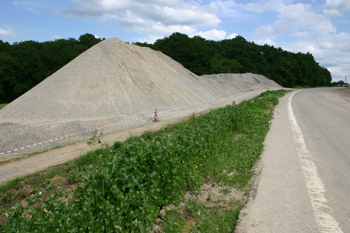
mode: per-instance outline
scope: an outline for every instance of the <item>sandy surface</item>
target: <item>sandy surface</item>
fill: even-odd
[[[144,124],[151,121],[151,117],[156,107],[164,119],[185,116],[194,112],[210,109],[213,104],[229,104],[234,100],[248,93],[254,94],[269,89],[281,89],[279,85],[263,76],[249,73],[245,74],[225,74],[197,76],[166,55],[151,49],[125,43],[116,37],[103,41],[89,49],[52,75],[23,95],[0,110],[0,153],[24,147],[49,140],[77,133],[74,137],[69,137],[22,150],[5,155],[0,155],[0,162],[20,154],[41,151],[88,139],[91,135],[91,129],[110,125],[119,124],[102,129],[105,134],[121,131]]]
[[[344,100],[349,101],[350,101],[350,87],[340,87],[338,88],[333,88],[336,89],[334,92],[340,95]]]
[[[162,123],[183,118],[192,114],[220,107],[254,97],[264,91],[281,89],[281,86],[261,75],[248,73],[244,74],[224,74],[197,76],[169,57],[160,52],[151,49],[125,43],[116,37],[103,41],[89,49],[29,91],[0,110],[0,162],[11,160],[19,156],[63,146],[64,148],[57,149],[23,160],[23,164],[33,160],[32,168],[18,168],[14,174],[18,176],[75,158],[86,151],[86,142],[91,136],[94,129],[103,127],[103,134],[108,135],[105,140],[110,143],[125,137],[131,129],[141,132],[147,127],[157,127],[152,124],[152,116],[156,107]],[[1,153],[58,138],[60,139],[5,154]],[[35,157],[41,157],[34,162]]]

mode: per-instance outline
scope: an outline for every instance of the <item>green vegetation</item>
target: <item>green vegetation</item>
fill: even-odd
[[[153,49],[158,50],[171,57],[193,72],[199,75],[207,74],[228,73],[245,73],[249,72],[254,73],[261,74],[285,87],[290,87],[299,86],[304,87],[329,86],[332,79],[329,71],[316,63],[312,54],[294,53],[283,50],[266,44],[262,46],[246,41],[241,35],[233,39],[218,41],[211,41],[198,36],[191,38],[184,34],[179,33],[175,33],[170,36],[163,39],[157,40],[154,44],[140,43],[134,43],[138,45],[150,47]]]
[[[49,185],[47,185],[46,188],[46,190],[50,190],[55,188],[55,185],[53,184]]]
[[[30,232],[34,231],[43,232],[66,231],[75,232],[146,232],[151,228],[159,214],[160,209],[164,206],[181,201],[185,191],[197,192],[202,183],[208,181],[240,188],[246,187],[252,175],[251,169],[258,160],[263,149],[263,141],[268,130],[273,108],[278,102],[278,98],[284,95],[285,91],[268,91],[249,101],[245,101],[238,105],[233,104],[200,116],[193,115],[190,119],[174,125],[170,125],[156,132],[147,132],[139,137],[131,137],[124,142],[117,142],[111,147],[104,145],[100,150],[92,151],[59,169],[36,174],[37,179],[46,190],[57,190],[44,198],[44,190],[40,206],[24,207],[30,212],[24,216],[24,209],[18,202],[13,209],[7,209],[5,222],[0,227],[1,232]],[[236,224],[239,212],[244,204],[233,200],[231,207],[223,210],[219,207],[207,212],[199,205],[188,207],[204,214],[196,217],[200,223],[192,231],[197,232],[233,232]],[[67,195],[60,186],[48,185],[44,178],[63,172],[63,170],[69,171],[71,182],[79,182],[72,199],[66,204]],[[176,232],[184,226],[184,220],[177,214],[164,218],[167,224],[163,230],[167,232]],[[6,193],[0,195],[8,201],[12,200],[13,192],[7,189]],[[31,197],[30,202],[38,206],[37,199]],[[18,181],[11,185],[17,188]]]
[[[0,104],[0,109],[4,108],[7,104],[5,102],[4,104]]]
[[[223,209],[219,202],[214,208],[208,209],[204,208],[203,204],[198,202],[191,202],[187,209],[193,217],[194,216],[197,221],[192,228],[191,232],[195,233],[199,233],[228,232],[234,232],[236,226],[238,222],[239,214],[241,210],[244,206],[240,201],[231,201],[230,206]]]
[[[8,182],[8,183],[1,186],[0,187],[0,193],[6,192],[8,190],[15,189],[16,191],[19,187],[20,182],[24,180],[26,178],[18,178],[13,180],[12,180]]]
[[[341,80],[337,82],[333,82],[332,81],[331,86],[335,87],[335,86],[339,87],[337,86],[349,86],[349,83],[345,83],[345,82]]]
[[[9,103],[27,91],[58,70],[87,49],[101,41],[101,39],[97,39],[91,34],[85,34],[80,36],[78,40],[73,38],[65,39],[61,39],[41,43],[33,41],[27,41],[11,44],[0,40],[0,103]]]

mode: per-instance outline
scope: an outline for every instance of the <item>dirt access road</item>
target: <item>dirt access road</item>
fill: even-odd
[[[274,113],[274,119],[265,141],[265,149],[259,164],[261,173],[255,183],[256,191],[243,211],[247,215],[242,217],[242,221],[236,232],[349,232],[350,226],[350,179],[350,159],[349,155],[350,147],[348,140],[350,133],[350,88],[314,88],[295,91],[282,98]]]

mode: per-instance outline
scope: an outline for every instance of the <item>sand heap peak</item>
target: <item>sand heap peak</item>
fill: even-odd
[[[131,114],[142,111],[146,108],[162,107],[164,108],[191,103],[201,103],[206,96],[211,94],[206,90],[200,90],[200,83],[198,77],[167,56],[151,49],[125,43],[117,38],[111,38],[103,41],[86,51],[32,89],[8,105],[0,114],[0,118],[26,120],[51,120],[74,119],[108,118],[122,115],[126,113]],[[13,113],[10,109],[17,109]]]

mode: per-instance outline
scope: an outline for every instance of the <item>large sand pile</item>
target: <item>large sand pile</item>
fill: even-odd
[[[248,98],[268,89],[281,89],[279,85],[263,76],[254,74],[225,74],[197,76],[167,56],[151,49],[125,43],[116,37],[101,42],[79,56],[54,74],[8,105],[0,111],[0,153],[9,150],[73,133],[79,132],[110,124],[137,118],[139,119],[131,123],[116,127],[110,127],[104,130],[105,133],[123,129],[151,120],[150,116],[156,107],[162,117],[167,118],[184,115],[237,101],[239,97]],[[90,135],[86,134],[79,137],[66,139],[35,148],[35,150],[42,150],[76,140],[80,140]],[[35,151],[31,149],[22,152]]]

